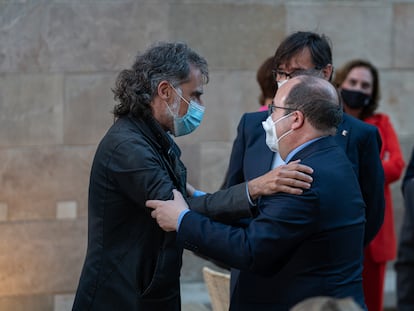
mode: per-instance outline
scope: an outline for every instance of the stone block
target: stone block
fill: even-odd
[[[201,145],[201,176],[200,185],[201,189],[207,192],[214,192],[220,189],[220,187],[223,183],[228,166],[231,149],[232,145],[228,143],[224,142],[206,142]]]
[[[50,1],[46,2],[30,1],[26,4],[11,4],[6,7],[8,15],[0,20],[0,30],[2,34],[2,39],[0,43],[0,72],[36,72],[40,71],[61,72],[76,72],[109,71],[122,69],[132,63],[137,52],[143,50],[153,42],[168,39],[168,5],[161,2],[111,1]]]
[[[379,110],[384,112],[389,115],[392,123],[399,136],[411,136],[414,131],[414,121],[413,123],[414,110],[412,90],[414,89],[414,70],[401,71],[395,70],[381,70],[380,72],[381,98]]]
[[[412,30],[414,27],[414,3],[394,3],[394,22],[393,26],[394,30],[394,39],[393,43],[394,53],[394,60],[393,65],[397,68],[405,69],[409,68],[413,70],[414,66],[414,34]]]
[[[116,74],[94,74],[92,75],[70,75],[66,77],[65,82],[64,119],[64,143],[71,145],[75,144],[79,145],[92,144],[97,144],[109,128],[113,123],[114,119],[112,112],[115,103],[111,89],[115,86]]]
[[[0,244],[2,251],[0,255],[0,270],[2,274],[0,285],[0,296],[29,295],[64,292],[74,292],[77,286],[86,250],[86,244],[87,224],[86,219],[79,219],[74,221],[70,220],[12,222],[0,225],[0,233],[2,237]]]
[[[73,304],[75,296],[74,294],[62,294],[58,295],[55,295],[54,298],[54,307],[53,311],[71,311],[72,309]]]
[[[182,154],[182,160],[187,168],[188,182],[199,189],[208,192],[214,192],[218,190],[223,183],[226,171],[228,167],[229,160],[232,144],[225,142],[216,142],[211,141],[207,142],[201,142],[198,144],[185,144],[181,146]]]
[[[53,299],[52,295],[17,295],[19,296],[0,297],[0,310],[15,311],[54,311],[53,304]]]
[[[62,138],[63,78],[61,75],[55,74],[10,74],[6,75],[0,75],[0,104],[2,111],[0,115],[0,147],[4,147],[20,145],[39,145],[62,144]]]
[[[56,212],[56,218],[59,219],[76,219],[77,217],[77,202],[75,201],[63,201],[57,203]]]
[[[286,29],[288,34],[292,32],[301,30],[308,31],[315,31],[319,33],[323,33],[331,39],[333,54],[333,62],[335,67],[340,66],[349,60],[355,58],[366,58],[381,68],[389,68],[392,63],[392,58],[393,32],[392,34],[393,10],[392,3],[367,1],[353,2],[346,1],[340,2],[334,2],[322,1],[320,2],[292,2],[286,3],[287,17]]]
[[[201,185],[200,183],[200,179],[202,168],[200,158],[200,144],[183,144],[179,145],[182,152],[181,159],[187,169],[187,182],[199,189]]]
[[[176,139],[177,143],[193,143],[211,141],[233,141],[237,133],[237,126],[243,113],[255,111],[259,109],[258,99],[260,94],[260,89],[256,80],[256,71],[214,71],[210,77],[210,81],[205,87],[205,94],[202,98],[206,107],[204,118],[202,123],[198,129],[193,133]]]
[[[0,222],[8,220],[7,219],[8,211],[8,207],[6,203],[0,202]]]
[[[186,3],[172,5],[170,9],[169,22],[170,38],[174,40],[184,40],[206,58],[212,69],[220,68],[241,70],[245,69],[256,70],[263,60],[273,54],[277,43],[284,37],[285,23],[285,11],[283,5],[249,3],[249,4],[237,2],[231,3],[210,3],[205,1],[197,3]],[[196,18],[189,17],[196,16]]]
[[[8,221],[35,219],[56,219],[56,204],[60,201],[78,201],[78,217],[84,217],[87,213],[87,198],[89,179],[89,174],[93,155],[95,150],[95,146],[75,147],[62,147],[57,146],[53,147],[36,147],[0,149],[0,193],[3,202],[8,205]]]

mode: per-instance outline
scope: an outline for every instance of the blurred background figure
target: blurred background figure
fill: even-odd
[[[402,183],[402,190],[404,198],[404,204],[405,208],[404,213],[403,222],[400,233],[397,261],[395,266],[397,274],[397,309],[400,311],[409,311],[414,310],[414,148],[404,177]]]
[[[261,93],[259,97],[259,102],[260,106],[259,111],[267,111],[268,105],[272,103],[274,97],[277,90],[277,84],[273,76],[274,57],[273,56],[266,59],[259,68],[257,72],[256,77],[258,83],[261,89]]]
[[[386,263],[396,257],[396,238],[394,226],[393,211],[390,184],[400,178],[405,165],[397,136],[388,116],[383,113],[376,113],[380,96],[378,71],[370,62],[363,60],[351,60],[337,71],[333,82],[339,89],[341,93],[345,112],[378,128],[382,141],[382,145],[380,154],[385,176],[384,192],[386,205],[383,225],[373,240],[365,247],[364,256],[363,284],[365,297],[368,310],[373,311],[383,311],[383,294]]]

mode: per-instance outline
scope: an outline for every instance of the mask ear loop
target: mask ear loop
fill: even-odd
[[[181,94],[182,94],[182,90],[178,87],[179,88],[175,88],[170,82],[171,89],[172,88],[174,91],[180,98],[181,99],[188,104],[188,102],[183,98]],[[180,107],[181,100],[180,102],[179,100],[178,104],[175,105],[175,102],[174,104],[176,107],[176,113],[173,113],[171,109],[167,103],[167,105],[170,113],[175,117],[179,117],[178,115]]]

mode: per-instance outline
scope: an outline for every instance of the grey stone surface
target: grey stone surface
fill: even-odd
[[[334,66],[338,66],[353,58],[367,58],[381,68],[383,67],[388,68],[392,63],[393,30],[392,26],[393,18],[393,7],[391,1],[354,1],[350,2],[346,1],[334,2],[324,1],[312,2],[308,1],[300,2],[286,2],[287,12],[287,33],[300,30],[308,30],[315,31],[326,34],[332,40]]]
[[[413,98],[414,80],[414,71],[407,71],[387,70],[380,72],[381,94],[382,98],[380,102],[379,110],[389,115],[392,123],[398,135],[402,138],[411,136],[411,141],[414,145],[414,124],[413,120],[414,112]]]
[[[188,181],[207,191],[215,191],[223,180],[238,122],[244,112],[257,110],[259,90],[255,77],[257,68],[265,58],[272,55],[284,36],[295,30],[312,30],[325,33],[332,39],[334,66],[339,66],[353,57],[367,58],[380,69],[382,99],[380,109],[389,115],[398,134],[405,159],[409,158],[414,141],[412,93],[414,77],[413,37],[414,1],[399,0],[363,1],[208,0],[2,0],[0,4],[0,233],[0,310],[62,310],[69,310],[85,254],[87,223],[87,195],[90,166],[97,143],[113,121],[110,112],[114,103],[111,91],[118,71],[131,65],[137,52],[160,40],[184,40],[208,59],[211,82],[205,88],[206,115],[201,127],[192,135],[176,139],[183,152],[183,159],[188,168]],[[203,310],[209,307],[202,281],[201,267],[210,263],[186,251],[182,273],[184,311]],[[396,229],[398,234],[402,219],[402,199],[398,182],[392,185]],[[392,274],[387,274],[386,305],[390,310],[395,302]]]
[[[232,142],[236,136],[236,130],[242,113],[256,111],[259,109],[258,99],[260,94],[260,90],[256,78],[256,71],[246,71],[242,70],[238,71],[222,70],[220,71],[212,71],[210,75],[210,81],[204,88],[205,93],[203,96],[203,101],[206,107],[205,114],[202,124],[195,132],[190,135],[177,138],[176,140],[179,144],[217,141]]]
[[[58,74],[0,74],[0,105],[1,109],[0,120],[0,147],[4,147],[20,145],[41,145],[62,144],[62,136],[63,100],[62,96],[63,86],[63,76]]]
[[[1,273],[0,296],[25,296],[59,292],[72,292],[76,288],[85,254],[86,244],[84,238],[86,234],[86,218],[79,220],[41,221],[12,222],[0,225],[0,247],[2,251],[0,255],[0,269]]]
[[[201,149],[200,144],[193,143],[187,144],[178,144],[182,152],[181,159],[185,165],[187,169],[187,182],[197,188],[200,188],[200,179],[202,168],[201,170],[200,149]]]
[[[413,70],[414,66],[414,33],[412,30],[414,27],[414,21],[413,17],[414,13],[414,3],[396,3],[394,6],[394,27],[395,31],[394,42],[394,61],[393,65],[397,68]]]
[[[29,1],[25,4],[9,4],[3,8],[0,30],[2,34],[2,39],[0,45],[0,72],[31,72],[35,71],[60,72],[85,72],[109,70],[119,70],[128,65],[133,61],[136,51],[145,49],[152,41],[167,40],[168,5],[163,2],[142,1],[138,2],[132,1]]]
[[[208,143],[203,143],[202,148],[201,159],[202,167],[209,168],[202,170],[200,185],[201,189],[205,189],[205,191],[209,192],[213,192],[217,191],[220,187],[225,177],[225,174],[228,167],[228,161],[231,149],[231,144],[224,142],[212,142]]]
[[[0,310],[5,311],[54,311],[53,306],[53,299],[52,295],[21,295],[17,296],[0,296]],[[58,310],[60,311],[71,310],[69,309]]]
[[[247,69],[256,70],[263,60],[274,53],[276,42],[282,39],[284,35],[285,9],[282,5],[271,5],[265,4],[261,5],[250,3],[242,5],[236,1],[232,3],[202,2],[195,4],[191,3],[172,5],[170,11],[169,26],[171,39],[185,40],[207,58],[212,68],[230,68],[234,70]],[[192,15],[196,15],[196,19],[188,18]],[[193,31],[196,26],[197,31]]]
[[[65,79],[64,121],[63,119],[64,131],[63,139],[65,144],[74,145],[97,144],[114,121],[114,117],[112,111],[116,102],[113,99],[114,93],[110,90],[114,88],[117,74],[102,74],[74,75],[70,74]]]
[[[56,219],[56,202],[69,200],[78,202],[78,216],[85,217],[90,168],[95,146],[68,146],[64,147],[54,146],[46,146],[42,147],[28,147],[0,149],[0,200],[8,205],[8,221],[43,219]]]

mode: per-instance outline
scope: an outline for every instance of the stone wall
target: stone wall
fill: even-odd
[[[88,180],[91,162],[97,144],[113,120],[110,112],[114,104],[111,89],[118,71],[132,64],[135,54],[157,40],[184,40],[209,60],[211,79],[205,90],[206,115],[202,125],[194,134],[177,140],[183,151],[183,158],[189,170],[189,181],[204,190],[213,192],[221,184],[239,119],[244,112],[257,110],[259,89],[255,79],[256,69],[266,57],[273,55],[278,44],[285,35],[297,30],[310,30],[324,33],[330,37],[333,45],[334,67],[352,58],[367,58],[380,69],[382,99],[380,110],[389,114],[398,134],[407,160],[414,141],[413,105],[414,69],[414,2],[393,0],[364,1],[200,0],[48,0],[0,0],[0,310],[63,310],[75,291],[86,250]],[[184,282],[201,281],[200,268],[205,262],[186,252],[182,278]],[[398,182],[393,186],[397,228],[401,220],[401,197]]]

